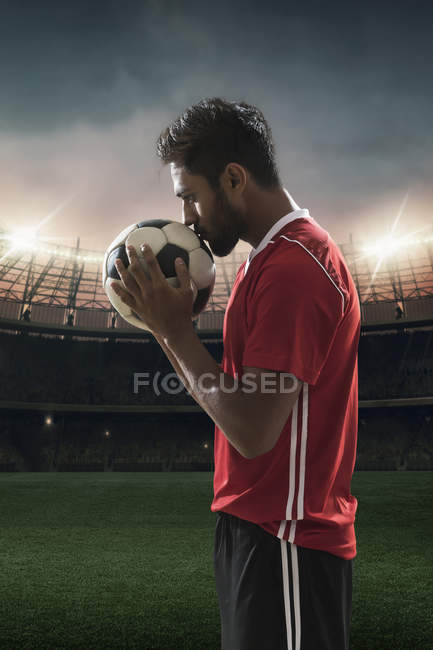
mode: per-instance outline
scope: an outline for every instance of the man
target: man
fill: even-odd
[[[31,315],[31,311],[30,307],[27,307],[23,313],[22,315],[22,319],[27,322],[30,322],[31,318],[30,317]]]
[[[182,200],[183,220],[205,239],[217,256],[227,256],[241,238],[253,247],[248,259],[239,269],[227,307],[224,326],[224,354],[221,368],[201,343],[190,322],[194,293],[186,266],[177,260],[178,290],[167,284],[151,250],[142,249],[150,272],[147,277],[134,249],[128,251],[130,264],[127,270],[119,259],[117,267],[125,287],[117,293],[149,326],[191,394],[215,422],[215,465],[213,511],[217,512],[214,564],[221,619],[222,646],[223,650],[348,649],[351,610],[352,564],[355,553],[354,521],[357,501],[349,492],[355,457],[357,426],[357,353],[360,329],[360,308],[355,286],[337,245],[304,208],[300,209],[282,186],[277,171],[270,129],[260,111],[252,106],[212,98],[191,107],[159,136],[158,155],[170,165],[175,194]]]

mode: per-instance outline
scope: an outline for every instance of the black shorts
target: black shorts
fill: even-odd
[[[272,535],[257,525],[223,512],[217,512],[215,535],[214,560],[215,577],[220,609],[222,650],[348,650],[352,596],[352,576],[353,560],[346,560],[325,552],[297,546]]]

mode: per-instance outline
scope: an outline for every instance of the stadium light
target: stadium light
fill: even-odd
[[[44,421],[45,425],[50,426],[52,425],[53,421],[51,416],[50,415],[46,415]]]
[[[78,192],[75,192],[41,220],[36,227],[27,227],[16,230],[9,234],[2,235],[0,239],[8,240],[10,243],[10,247],[0,258],[0,263],[16,250],[27,250],[31,249],[34,252],[41,252],[56,256],[76,259],[89,262],[102,263],[105,254],[85,255],[78,254],[72,249],[62,249],[50,247],[38,242],[38,235],[39,231],[44,225],[55,217],[74,199]]]
[[[31,228],[23,228],[12,232],[7,238],[10,242],[13,249],[15,250],[20,249],[20,250],[34,248],[37,241],[38,233],[37,229]]]
[[[393,238],[390,234],[383,239],[378,241],[372,246],[364,248],[362,251],[370,255],[377,255],[381,257],[385,257],[391,255],[404,246],[406,246],[408,242],[405,240]]]
[[[0,262],[16,250],[31,250],[34,252],[43,253],[64,258],[75,259],[86,262],[92,262],[100,264],[104,258],[104,254],[95,254],[91,255],[81,254],[77,254],[75,249],[69,248],[63,248],[47,245],[47,242],[38,239],[38,230],[31,228],[23,228],[2,236],[1,239],[6,240],[9,244],[8,251],[0,258]]]
[[[362,251],[366,256],[375,255],[379,258],[377,267],[375,273],[378,271],[384,258],[389,256],[404,248],[421,243],[432,241],[433,237],[423,238],[414,237],[419,233],[431,228],[431,224],[398,238],[393,235],[406,207],[410,192],[409,188],[404,197],[388,234],[383,238],[377,241],[371,246],[363,247]]]
[[[362,252],[366,255],[375,255],[382,258],[387,257],[395,253],[399,250],[408,248],[408,247],[425,243],[431,242],[433,241],[433,237],[422,238],[412,236],[417,233],[409,233],[407,236],[399,238],[395,238],[389,235],[378,241],[374,245],[363,247]],[[432,226],[428,226],[429,229]]]

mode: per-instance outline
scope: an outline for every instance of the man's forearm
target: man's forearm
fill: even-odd
[[[166,344],[161,336],[155,334],[155,337],[165,354],[169,360],[173,368],[184,385],[187,391],[194,397],[193,391],[193,387],[189,383],[184,374],[175,356],[170,350]]]
[[[256,449],[256,441],[260,427],[260,421],[253,409],[252,395],[246,395],[237,384],[237,380],[222,371],[220,366],[210,354],[201,342],[192,327],[169,340],[162,339],[163,348],[176,371],[196,401],[200,405],[223,432],[230,442],[240,454],[248,458],[254,456]]]

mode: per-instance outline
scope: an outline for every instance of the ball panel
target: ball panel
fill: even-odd
[[[200,246],[200,242],[195,232],[188,227],[178,222],[173,222],[163,228],[165,234],[167,238],[168,242],[180,246],[189,252]]]
[[[171,278],[166,278],[168,283],[172,286],[176,288],[180,287],[179,286],[179,281],[177,277],[169,277]]]
[[[192,251],[189,255],[190,259],[189,268],[189,272],[199,291],[200,290],[205,288],[215,281],[215,266],[209,257],[206,251],[201,247]]]
[[[108,255],[108,251],[106,251],[104,255],[104,257],[102,267],[102,284],[104,288],[105,284],[107,276],[107,265]]]
[[[208,302],[213,289],[213,284],[209,287],[207,287],[199,290],[195,301],[193,307],[193,315],[198,316],[204,309]]]
[[[167,240],[163,230],[153,227],[145,228],[137,228],[129,234],[125,242],[125,245],[133,245],[136,249],[137,253],[140,253],[140,246],[144,243],[148,244],[156,256],[167,243]]]
[[[189,255],[186,250],[174,244],[166,244],[156,256],[159,264],[163,273],[167,277],[176,277],[176,272],[174,262],[177,257],[181,257],[188,267],[189,263]]]
[[[127,238],[128,234],[137,228],[137,224],[134,223],[122,230],[122,231],[111,243],[106,249],[108,254],[115,248],[124,243],[125,239]]]
[[[129,261],[126,252],[125,245],[123,244],[115,249],[109,254],[106,265],[106,274],[107,278],[110,278],[120,280],[120,277],[114,264],[116,259],[120,258],[125,266],[125,267],[129,267]]]
[[[169,220],[158,219],[155,219],[151,220],[145,220],[138,223],[137,226],[138,228],[149,227],[159,228],[161,229],[171,223],[173,223]]]

